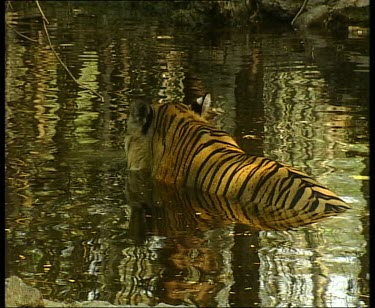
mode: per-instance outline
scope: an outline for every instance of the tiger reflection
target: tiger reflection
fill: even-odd
[[[181,243],[176,243],[176,252],[171,255],[169,259],[178,270],[184,270],[190,268],[195,268],[199,269],[202,273],[215,273],[219,271],[220,265],[217,259],[217,254],[212,251],[212,249],[202,247],[204,240],[198,237],[184,238],[185,246]]]
[[[332,213],[313,211],[302,212],[287,208],[277,209],[270,207],[266,207],[261,204],[251,203],[242,204],[241,202],[231,200],[222,196],[218,196],[195,190],[189,189],[178,189],[172,186],[164,185],[154,182],[154,187],[152,190],[152,201],[153,205],[149,210],[153,218],[148,225],[153,228],[153,232],[162,233],[166,235],[170,233],[189,230],[193,230],[205,231],[226,226],[235,223],[244,224],[259,230],[287,230],[318,222],[332,215]]]
[[[153,305],[162,302],[175,305],[182,304],[190,304],[201,307],[218,306],[218,294],[228,287],[232,278],[228,277],[228,271],[223,260],[223,248],[217,244],[221,241],[229,241],[228,233],[219,241],[210,239],[210,233],[214,230],[229,230],[233,223],[245,224],[259,230],[285,230],[312,223],[324,218],[324,214],[294,212],[293,209],[273,212],[269,209],[254,204],[246,206],[223,197],[189,189],[178,189],[169,185],[163,185],[155,181],[150,181],[147,173],[142,175],[130,172],[128,176],[128,189],[129,203],[133,206],[132,223],[138,227],[130,227],[138,245],[137,249],[130,247],[124,250],[124,259],[120,268],[120,275],[125,287],[118,295],[117,304],[127,304],[146,303]],[[157,251],[152,251],[149,247],[155,245],[154,238],[161,242]]]
[[[203,237],[193,236],[186,236],[173,238],[174,245],[172,245],[167,249],[162,252],[161,258],[165,263],[165,267],[158,284],[161,296],[165,302],[175,305],[185,303],[190,303],[200,307],[217,306],[217,302],[216,297],[218,293],[225,285],[221,278],[221,273],[225,270],[223,266],[222,254],[217,247],[212,247]]]

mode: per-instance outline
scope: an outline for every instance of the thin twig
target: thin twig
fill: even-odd
[[[38,43],[38,41],[30,38],[24,35],[19,32],[13,27],[9,24],[7,22],[7,26],[12,29],[15,33],[24,38],[32,42],[34,42]]]
[[[295,21],[305,8],[309,0],[304,0],[304,2],[301,7],[300,9],[291,22],[292,27]]]
[[[13,10],[13,8],[10,1],[7,1],[7,7],[11,7],[9,8]]]
[[[45,15],[44,14],[39,4],[38,0],[35,0],[36,4],[37,5],[40,12],[44,21],[48,24],[49,24],[49,22]]]
[[[76,79],[67,66],[66,66],[57,53],[52,44],[50,38],[46,23],[47,22],[48,24],[48,21],[43,12],[37,0],[35,0],[38,6],[40,12],[43,18],[43,23],[44,31],[46,35],[49,45],[54,54],[60,63],[70,76],[79,86],[92,92],[98,96],[99,96],[102,102],[104,102],[104,97],[95,90],[88,87],[84,85]]]
[[[6,25],[10,28],[17,34],[22,37],[32,42],[34,42],[38,43],[38,41],[30,38],[24,35],[19,32],[12,26],[7,22],[6,21]],[[13,8],[10,1],[7,1],[6,4],[7,4],[7,8],[9,7],[12,11],[13,9]]]
[[[48,42],[51,49],[54,53],[56,57],[59,61],[60,63],[69,74],[73,80],[77,83],[79,83],[77,79],[75,78],[67,67],[63,62],[55,50],[51,43],[50,37],[48,31],[48,30],[45,23],[43,23],[45,33],[47,37]]]

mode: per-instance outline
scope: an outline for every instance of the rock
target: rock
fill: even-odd
[[[259,0],[259,4],[261,11],[265,13],[276,17],[282,20],[292,20],[292,18],[296,15],[300,8],[303,3],[303,0],[298,1],[282,0]]]
[[[44,303],[45,307],[57,307],[62,308],[67,307],[67,306],[61,303],[48,300],[44,300]]]
[[[5,307],[44,307],[44,303],[43,301],[42,294],[36,289],[32,287],[27,285],[19,277],[13,276],[6,279],[5,284]]]
[[[117,306],[105,301],[102,301],[94,300],[92,301],[87,301],[79,302],[75,302],[75,305],[72,307],[120,307],[122,306]]]
[[[370,1],[368,0],[338,0],[334,6],[335,9],[341,9],[349,7],[356,7],[360,8],[361,7],[365,7],[370,5]]]
[[[370,0],[308,0],[306,6],[299,17],[298,16],[293,25],[300,29],[318,25],[318,24],[323,25],[323,21],[327,21],[339,23],[345,26],[356,25],[368,27],[369,23],[369,16]],[[288,0],[259,0],[259,5],[262,13],[269,15],[276,19],[291,22],[301,8],[305,0],[292,1]]]
[[[316,26],[321,26],[323,22],[328,16],[329,12],[329,8],[325,5],[320,5],[315,7],[314,7],[298,16],[293,25],[297,27],[297,28],[302,29],[309,27]]]
[[[342,20],[341,21],[351,25],[355,24],[359,24],[367,26],[369,25],[369,18],[370,0],[338,0],[332,8],[332,17]]]
[[[6,292],[5,301],[5,307],[52,307],[67,308],[90,307],[122,307],[126,308],[135,307],[151,307],[147,304],[129,305],[114,305],[106,301],[101,301],[97,300],[87,301],[68,303],[58,302],[47,300],[43,300],[42,295],[37,289],[27,285],[22,281],[22,279],[16,276],[11,277],[6,279],[5,284]],[[159,303],[154,307],[196,307],[194,306],[187,306],[183,305],[177,306],[164,303]]]

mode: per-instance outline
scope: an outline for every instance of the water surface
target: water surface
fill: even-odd
[[[105,300],[115,304],[155,304],[162,303],[203,306],[294,307],[364,307],[369,305],[369,209],[368,164],[369,46],[366,38],[349,38],[344,34],[309,32],[302,35],[279,25],[262,26],[256,31],[237,28],[195,29],[173,27],[156,18],[142,18],[141,14],[109,5],[98,7],[72,2],[64,7],[57,2],[43,7],[50,21],[49,29],[52,41],[63,60],[78,80],[103,95],[104,102],[89,90],[78,87],[58,62],[48,46],[37,11],[16,9],[8,11],[7,20],[21,33],[37,40],[39,44],[26,40],[7,28],[6,39],[6,276],[17,275],[27,283],[38,288],[46,299],[61,301]],[[290,230],[271,230],[255,224],[226,220],[230,212],[207,211],[204,197],[171,193],[129,174],[124,161],[123,138],[130,104],[137,96],[149,101],[188,102],[206,92],[212,93],[214,107],[221,112],[215,120],[218,126],[231,133],[248,153],[267,156],[290,164],[310,174],[341,196],[353,207],[343,215]]]

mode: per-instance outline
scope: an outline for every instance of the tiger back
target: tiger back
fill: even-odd
[[[260,209],[265,208],[274,215],[286,209],[297,211],[335,213],[351,208],[334,193],[303,172],[285,164],[263,157],[247,155],[237,144],[231,136],[208,122],[185,104],[165,104],[139,105],[135,106],[129,117],[127,132],[126,149],[129,168],[134,170],[147,169],[156,181],[166,184],[171,184],[177,187],[189,187],[228,198],[246,204],[257,204]]]

